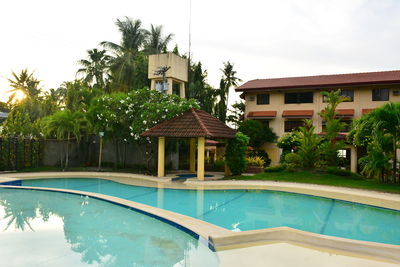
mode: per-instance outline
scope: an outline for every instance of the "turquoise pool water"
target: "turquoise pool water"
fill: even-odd
[[[0,189],[0,266],[128,266],[218,266],[218,259],[213,252],[191,235],[173,226],[156,219],[121,206],[97,199],[71,194],[33,190],[15,189]]]
[[[72,178],[68,179],[43,179],[22,181],[22,186],[65,188],[100,193],[119,197],[191,216],[234,231],[241,231],[286,226],[315,233],[360,240],[400,245],[400,212],[392,210],[337,200],[306,195],[264,190],[198,190],[164,189],[126,185],[107,180],[97,179]]]

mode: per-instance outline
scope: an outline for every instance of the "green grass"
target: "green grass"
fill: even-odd
[[[305,171],[291,172],[284,171],[282,172],[260,173],[253,176],[240,176],[228,177],[225,179],[246,180],[264,180],[273,181],[292,182],[324,185],[337,186],[362,189],[371,190],[394,193],[400,193],[400,185],[394,184],[382,184],[375,180],[370,180],[356,174],[352,174],[349,176],[340,176],[332,174],[326,173],[317,173],[309,171]]]

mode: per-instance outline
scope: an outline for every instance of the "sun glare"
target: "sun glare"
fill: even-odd
[[[25,93],[24,93],[21,91],[17,91],[15,94],[13,101],[19,101],[25,98],[26,97]],[[8,97],[12,95],[13,94],[9,94]]]

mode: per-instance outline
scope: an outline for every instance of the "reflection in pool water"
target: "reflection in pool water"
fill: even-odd
[[[234,231],[241,231],[286,226],[315,233],[360,240],[400,245],[400,212],[392,210],[375,207],[326,198],[284,192],[261,190],[188,190],[133,186],[122,184],[107,180],[82,178],[68,178],[64,179],[50,179],[22,180],[22,186],[65,188],[84,191],[95,192],[118,197],[176,212],[206,221]]]
[[[62,193],[19,189],[0,189],[0,258],[1,266],[146,266],[218,266],[218,260],[215,254],[199,241],[187,233],[158,220],[111,203],[83,196]]]

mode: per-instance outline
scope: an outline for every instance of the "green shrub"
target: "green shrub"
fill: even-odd
[[[328,173],[340,176],[350,176],[351,174],[351,172],[347,170],[341,169],[337,167],[328,167],[327,169],[327,173]]]
[[[300,156],[298,154],[294,153],[289,153],[285,155],[285,163],[293,165],[294,168],[299,168],[302,164],[302,160]]]
[[[297,165],[293,163],[286,163],[286,171],[293,172],[294,172],[298,169],[298,165]]]
[[[285,168],[287,167],[286,164],[281,164],[279,165],[267,167],[264,170],[264,172],[281,172],[287,169]]]
[[[245,171],[247,166],[246,155],[247,147],[249,140],[247,136],[240,132],[237,132],[235,138],[228,141],[228,145],[227,145],[225,154],[226,162],[231,171],[232,175],[239,175]]]

